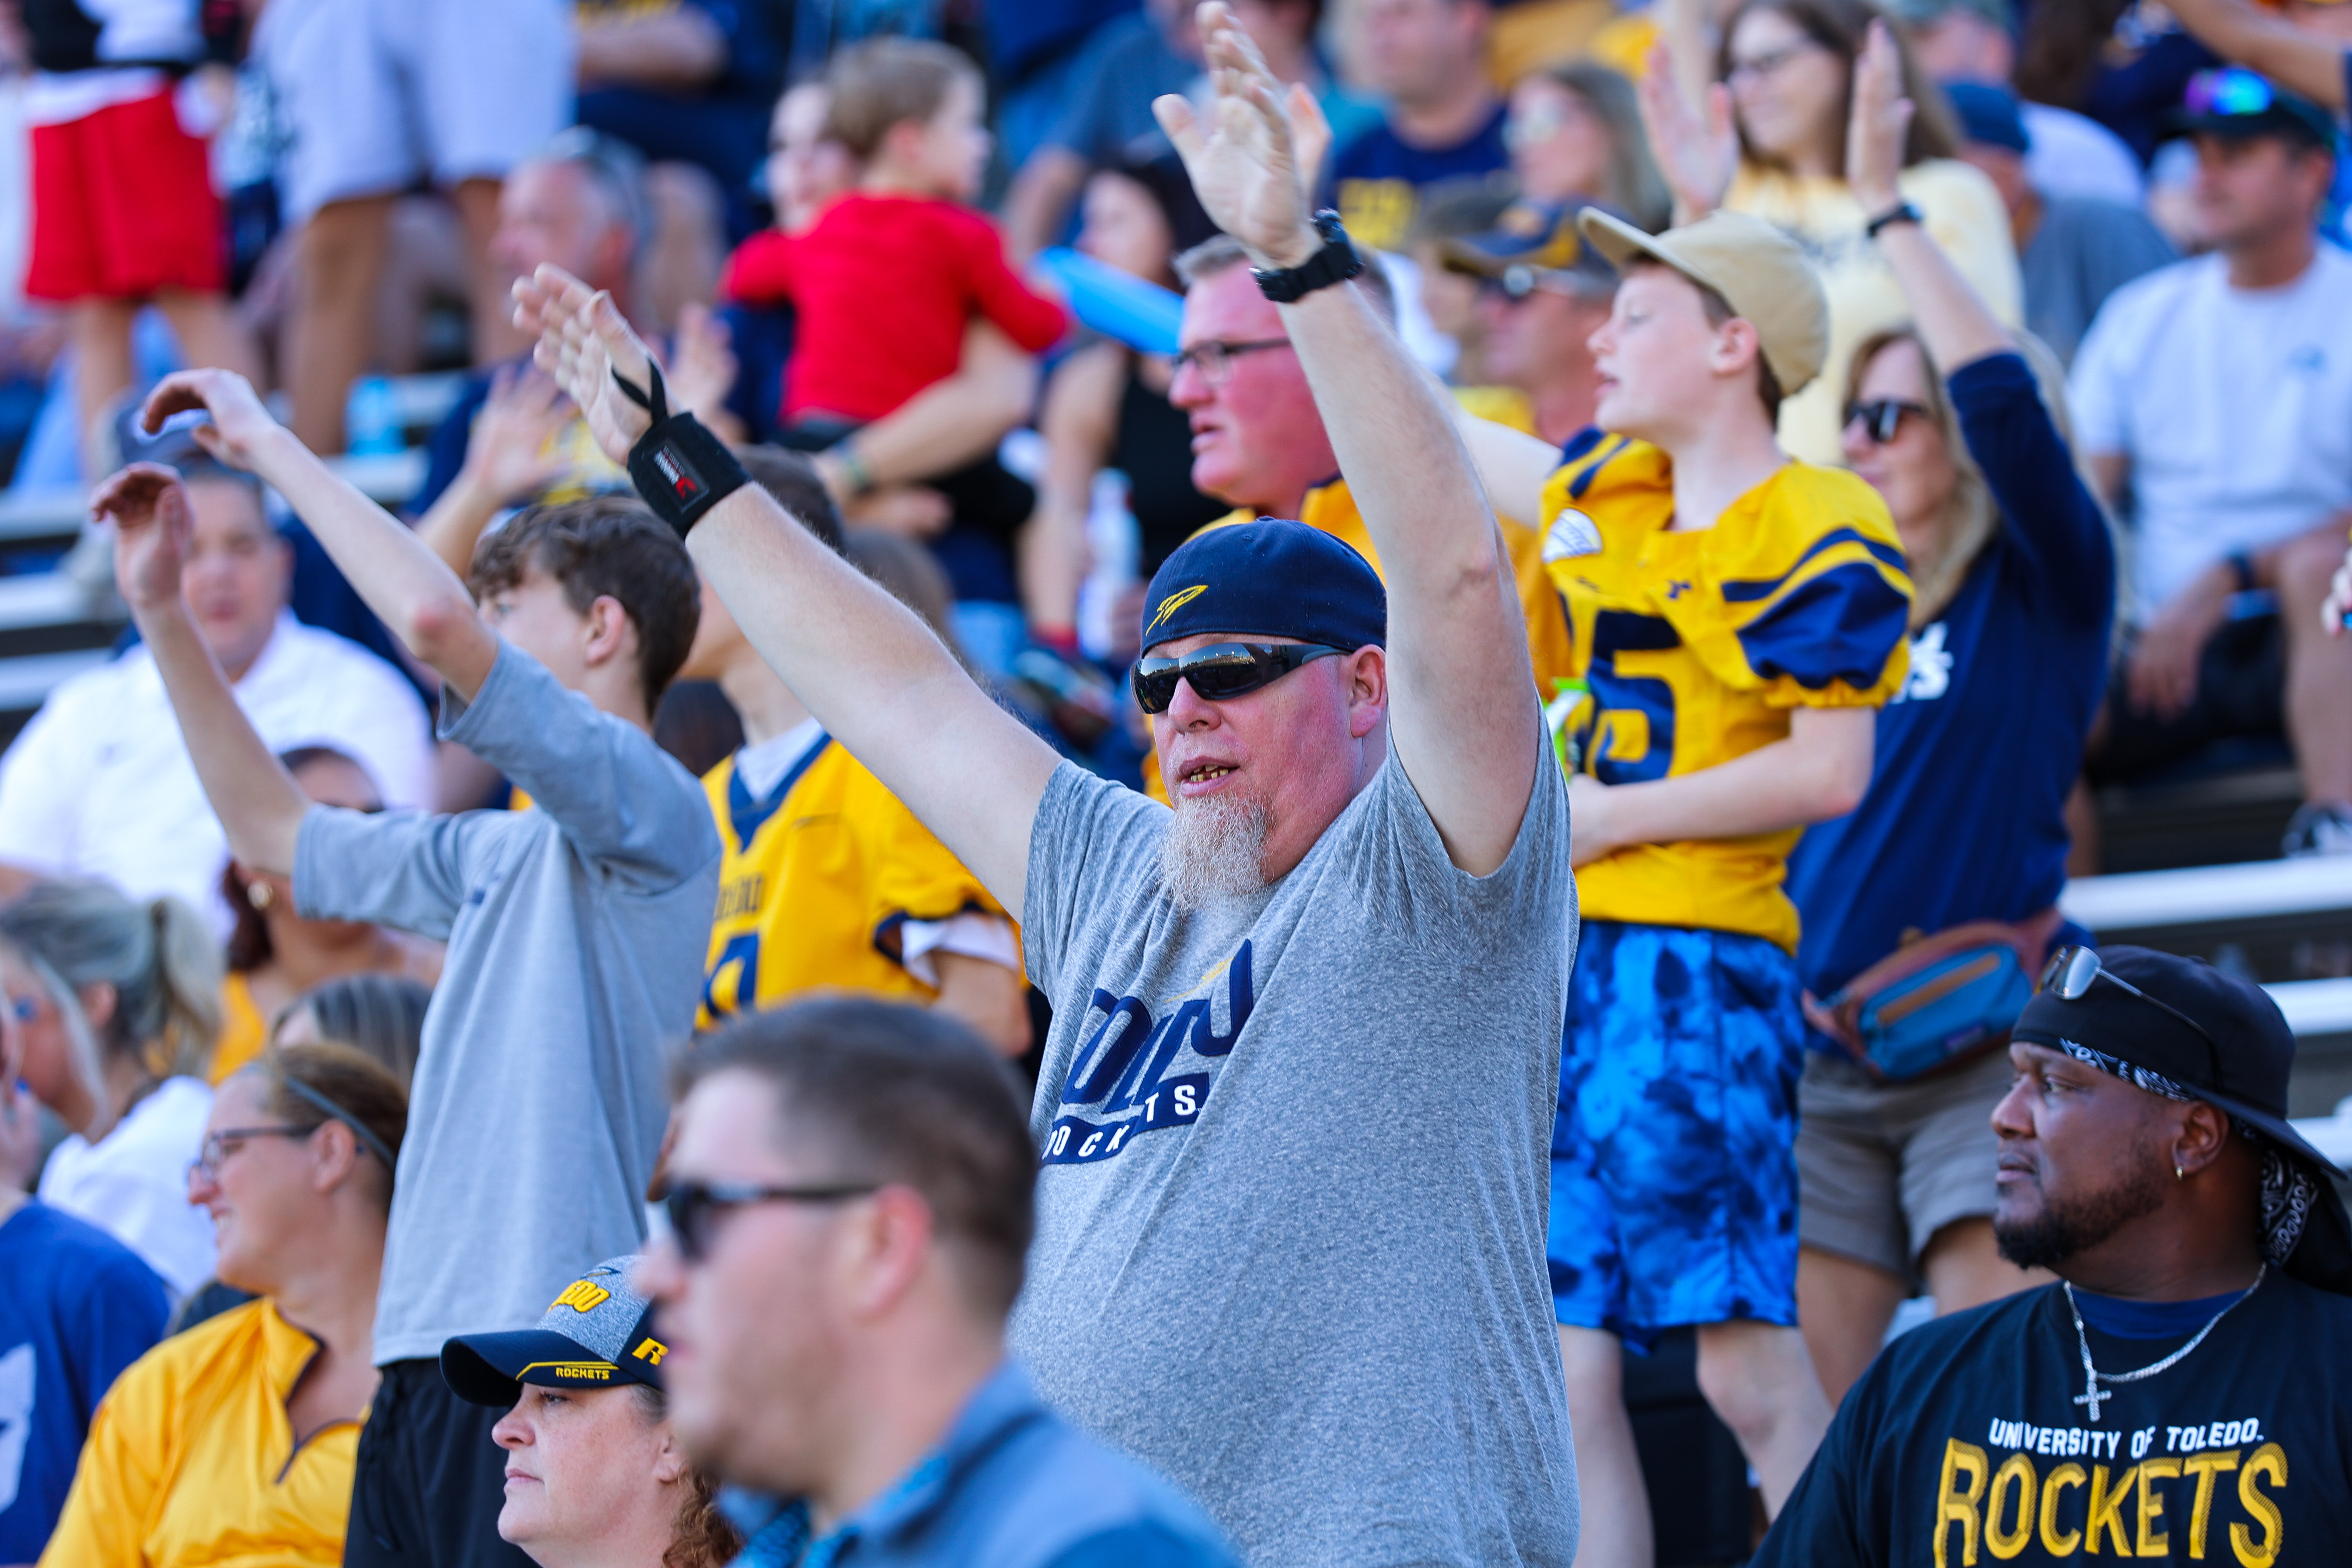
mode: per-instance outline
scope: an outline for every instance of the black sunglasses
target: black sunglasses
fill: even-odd
[[[1131,686],[1140,709],[1149,715],[1165,712],[1171,704],[1179,680],[1189,680],[1196,696],[1208,702],[1231,699],[1255,690],[1318,658],[1343,654],[1346,650],[1324,645],[1230,642],[1212,645],[1178,658],[1144,658],[1138,660],[1131,674]]]
[[[1899,399],[1887,398],[1853,403],[1845,407],[1842,425],[1850,426],[1857,418],[1864,422],[1866,433],[1875,444],[1884,445],[1895,439],[1903,420],[1907,416],[1930,417],[1930,410],[1919,403]]]
[[[2038,989],[2048,991],[2066,1001],[2081,1000],[2095,981],[2101,977],[2136,997],[2164,1011],[2202,1037],[2213,1054],[2213,1065],[2218,1072],[2221,1047],[2210,1033],[2188,1015],[2104,969],[2097,951],[2087,947],[2069,946],[2056,952],[2044,970]]]
[[[682,1258],[690,1265],[703,1262],[714,1243],[719,1216],[750,1205],[783,1202],[814,1204],[840,1202],[867,1195],[880,1189],[878,1183],[797,1187],[761,1185],[756,1184],[672,1182],[662,1202]]]

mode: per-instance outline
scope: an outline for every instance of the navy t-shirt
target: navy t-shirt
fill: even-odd
[[[2339,1358],[2352,1343],[2352,1301],[2272,1270],[2179,1363],[2140,1382],[2102,1384],[2099,1419],[2087,1418],[2081,1346],[2061,1288],[2049,1286],[1930,1322],[1894,1341],[1846,1397],[1821,1447],[1754,1559],[1750,1568],[1955,1568],[2146,1560],[2225,1564],[2343,1563],[2352,1539],[2352,1404],[2342,1398]],[[2148,1367],[2184,1345],[2223,1302],[2179,1303],[2177,1313],[2084,1311],[2093,1363],[2104,1373]]]
[[[119,1373],[162,1339],[168,1313],[168,1297],[161,1279],[130,1249],[92,1226],[32,1200],[0,1225],[0,1563],[32,1563],[39,1558],[62,1510],[95,1409]]]
[[[1401,247],[1425,189],[1453,181],[1494,175],[1509,170],[1509,158],[1503,136],[1507,107],[1498,102],[1482,127],[1460,142],[1435,148],[1411,146],[1384,121],[1341,148],[1333,159],[1326,200],[1339,210],[1352,239],[1360,246],[1391,250]]]
[[[2020,355],[2001,353],[1960,367],[1948,384],[1966,438],[2002,518],[1947,610],[1912,638],[1910,678],[1877,718],[1873,784],[1854,813],[1809,828],[1790,859],[1787,887],[1801,913],[1800,974],[1812,994],[1826,997],[1864,968],[1896,951],[1906,930],[1929,934],[1973,920],[2022,921],[2051,907],[2062,888],[2070,841],[2063,813],[2105,685],[2116,573],[2112,546],[2102,515],[2081,481]]]

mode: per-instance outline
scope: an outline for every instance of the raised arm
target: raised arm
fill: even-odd
[[[1875,243],[1902,289],[1931,361],[1945,376],[1978,359],[2015,348],[2011,337],[1922,224],[1900,222],[1881,230]],[[1898,184],[1906,136],[1915,107],[1902,93],[1899,57],[1885,23],[1874,20],[1861,58],[1856,62],[1847,153],[1848,180],[1863,211],[1874,216],[1895,208],[1903,200]]]
[[[1342,470],[1381,560],[1387,589],[1391,741],[1456,866],[1481,876],[1499,866],[1515,841],[1534,784],[1540,736],[1524,626],[1501,538],[1443,397],[1358,289],[1322,288],[1281,309],[1286,331],[1304,369]],[[1292,125],[1293,113],[1313,120],[1312,99],[1297,89],[1286,95],[1227,7],[1212,0],[1198,14],[1216,96],[1204,121],[1176,94],[1154,104],[1210,216],[1244,244],[1259,268],[1296,268],[1321,247],[1309,214]]]
[[[1017,920],[1022,907],[1032,823],[1057,759],[1051,749],[995,705],[913,613],[814,538],[758,486],[744,484],[697,521],[687,540],[689,553],[761,654],[821,721],[971,869]],[[604,450],[623,462],[651,423],[646,411],[621,392],[615,377],[646,388],[651,361],[609,299],[551,266],[516,285],[517,325],[538,335],[537,359],[579,404]]]
[[[464,583],[429,544],[335,473],[268,414],[244,377],[221,370],[194,370],[168,375],[152,393],[142,412],[143,427],[153,433],[173,414],[201,409],[209,420],[193,432],[206,451],[224,463],[254,473],[283,496],[369,607],[409,649],[468,701],[479,689],[497,656],[497,637],[482,623]]]
[[[233,857],[256,870],[291,875],[301,822],[311,803],[252,726],[187,610],[180,584],[192,526],[189,499],[175,472],[157,465],[138,463],[117,473],[103,484],[92,500],[92,515],[115,523],[117,582],[158,669],[200,781],[226,836]]]
[[[2214,53],[2254,69],[2287,89],[2340,113],[2348,106],[2345,46],[2279,16],[2261,11],[2245,0],[2178,0],[2168,6],[2182,26]]]
[[[1504,515],[1536,525],[1541,515],[1543,489],[1560,461],[1560,450],[1538,437],[1474,415],[1455,405],[1453,409],[1454,421],[1492,507]]]

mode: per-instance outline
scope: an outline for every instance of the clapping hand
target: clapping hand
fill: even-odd
[[[691,412],[707,426],[714,426],[726,411],[726,401],[734,387],[740,368],[727,323],[708,306],[689,300],[680,310],[667,371],[669,398],[673,407]]]
[[[119,589],[135,612],[178,603],[181,593],[181,578],[193,522],[187,492],[174,469],[152,463],[139,463],[124,468],[102,484],[90,501],[93,521],[111,521],[115,527],[116,576]]]
[[[1846,157],[1848,184],[1864,213],[1872,217],[1894,208],[1902,199],[1898,184],[1906,137],[1916,108],[1904,94],[1900,58],[1885,22],[1874,19],[1864,48],[1854,63]]]
[[[625,464],[633,447],[652,424],[651,415],[625,394],[614,380],[615,372],[642,391],[650,391],[652,359],[646,346],[618,311],[608,292],[594,290],[558,267],[544,265],[513,285],[516,327],[537,337],[533,359],[579,406],[599,447],[616,463]]]
[[[1297,118],[1322,126],[1309,93],[1297,85],[1286,91],[1226,5],[1212,0],[1199,8],[1199,28],[1213,95],[1203,120],[1181,94],[1166,95],[1154,101],[1154,115],[1179,152],[1202,207],[1220,228],[1237,238],[1262,267],[1290,268],[1302,265],[1322,244],[1311,225],[1306,180],[1328,141],[1328,126],[1315,138],[1302,138],[1293,128]]]
[[[1688,223],[1715,210],[1723,200],[1738,164],[1739,150],[1729,89],[1720,82],[1708,86],[1703,115],[1685,100],[1675,78],[1672,54],[1663,43],[1650,48],[1637,94],[1642,121],[1659,167],[1675,198],[1676,223]]]
[[[500,503],[535,494],[562,474],[567,462],[553,447],[554,439],[576,410],[551,377],[533,367],[520,372],[506,367],[497,372],[468,440],[464,467],[484,498]]]

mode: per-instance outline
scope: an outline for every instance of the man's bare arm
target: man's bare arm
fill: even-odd
[[[2287,89],[2340,113],[2347,110],[2347,95],[2344,46],[2277,15],[2264,13],[2244,0],[2177,0],[2168,9],[2188,30],[2215,53],[2251,68]]]
[[[1481,876],[1499,867],[1516,840],[1535,779],[1540,737],[1524,624],[1501,539],[1444,398],[1356,287],[1318,289],[1281,310],[1346,479],[1381,560],[1388,592],[1391,741],[1457,867]],[[1315,160],[1294,148],[1292,117],[1318,127],[1308,95],[1285,91],[1223,4],[1203,5],[1199,23],[1217,95],[1207,121],[1197,120],[1181,96],[1162,97],[1155,106],[1212,217],[1243,242],[1261,267],[1297,267],[1319,249],[1298,170]]]
[[[257,870],[291,875],[300,824],[311,803],[252,726],[190,615],[182,595],[181,576],[190,530],[189,502],[176,474],[157,465],[140,464],[119,472],[103,485],[92,500],[93,516],[115,521],[118,582],[163,680],[192,760],[236,858]]]
[[[1463,440],[1491,506],[1505,516],[1525,521],[1530,527],[1540,523],[1543,489],[1560,464],[1559,449],[1536,437],[1469,413],[1456,405],[1453,412],[1456,430]]]
[[[825,727],[881,780],[1020,919],[1033,818],[1058,759],[1052,750],[993,703],[914,613],[814,537],[757,485],[744,485],[721,500],[694,526],[687,545],[698,569],[716,588],[754,647]],[[578,402],[604,450],[622,461],[649,424],[646,412],[617,391],[614,373],[642,387],[647,384],[649,358],[610,300],[552,267],[517,285],[518,325],[539,335],[538,360]]]
[[[224,370],[195,370],[173,374],[156,385],[142,416],[151,432],[177,412],[203,410],[211,421],[193,432],[209,453],[233,467],[252,472],[280,492],[371,609],[411,651],[467,700],[476,695],[497,657],[498,638],[480,620],[465,584],[425,542],[331,469],[267,413],[245,379]]]
[[[582,86],[591,88],[616,83],[675,90],[696,88],[715,80],[728,68],[727,41],[709,16],[692,6],[678,6],[665,14],[580,26],[577,33],[577,74]]]

